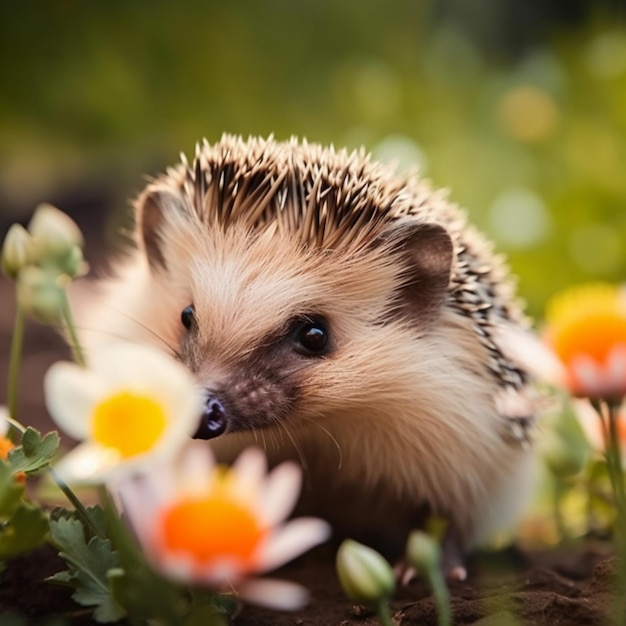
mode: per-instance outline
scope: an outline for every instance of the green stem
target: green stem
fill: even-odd
[[[612,623],[621,626],[624,622],[624,614],[626,610],[626,497],[620,440],[618,429],[618,414],[619,402],[607,400],[595,409],[599,411],[605,433],[607,466],[614,495],[617,515],[616,532],[616,552],[617,556],[616,571],[616,583],[617,587],[613,603],[612,618]]]
[[[442,575],[440,572],[429,577],[437,610],[437,622],[438,626],[450,626],[452,623],[452,619],[449,594],[448,589]]]
[[[74,356],[76,362],[83,367],[86,366],[86,361],[76,330],[76,328],[66,291],[63,289],[61,299],[61,311],[69,336],[70,342]]]
[[[377,607],[377,612],[381,622],[385,626],[394,626],[393,623],[389,606],[386,600],[381,600]]]
[[[15,420],[17,419],[17,408],[18,392],[19,374],[24,334],[24,312],[18,303],[17,303],[14,323],[11,346],[8,376],[8,384],[7,395],[9,416]]]
[[[65,495],[70,502],[74,507],[78,516],[86,528],[89,528],[94,536],[102,536],[102,534],[91,518],[87,510],[67,484],[60,478],[53,468],[50,468],[49,471],[51,476],[57,485]]]
[[[92,520],[87,510],[67,484],[59,477],[51,466],[48,471],[54,481],[70,502],[75,507],[77,514],[84,524],[86,526],[91,530],[94,535],[101,535],[101,533]],[[25,427],[15,419],[9,418],[9,421],[12,426],[22,434],[26,431]]]

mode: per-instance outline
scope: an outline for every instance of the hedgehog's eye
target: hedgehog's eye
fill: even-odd
[[[320,356],[325,354],[329,351],[330,345],[330,336],[328,328],[328,323],[323,319],[319,317],[312,317],[296,322],[293,334],[294,343],[297,351],[307,356]]]
[[[181,317],[181,321],[184,327],[189,330],[193,326],[194,320],[194,309],[193,305],[189,305],[182,310]]]

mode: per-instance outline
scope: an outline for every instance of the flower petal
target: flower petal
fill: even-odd
[[[48,370],[44,379],[44,388],[47,408],[51,416],[61,429],[76,439],[83,439],[87,437],[89,430],[89,419],[96,401],[105,394],[107,390],[106,384],[92,372],[72,363],[64,362],[59,362],[52,365]]]
[[[260,566],[259,571],[266,571],[275,569],[288,562],[313,547],[327,540],[331,532],[329,524],[318,518],[299,518],[289,522],[269,537],[261,547],[259,558]]]
[[[239,584],[237,590],[240,597],[245,601],[261,606],[276,610],[280,610],[291,611],[300,609],[308,603],[310,597],[308,591],[303,587],[295,583],[279,580],[255,579],[251,579]]]
[[[0,405],[0,436],[4,436],[8,433],[9,427],[9,414],[8,407],[4,405]]]
[[[607,358],[607,364],[608,376],[611,387],[616,391],[615,395],[624,395],[626,392],[626,345],[622,344],[617,344],[610,352]]]
[[[251,493],[255,494],[264,480],[267,469],[267,463],[265,455],[259,448],[253,447],[248,447],[238,457],[233,466],[234,474],[236,478],[237,489],[246,495]]]
[[[210,482],[212,473],[215,467],[215,461],[210,447],[206,445],[206,442],[191,441],[184,448],[179,457],[178,472],[178,478],[179,490],[186,495],[200,495],[205,493]]]
[[[268,525],[274,525],[284,520],[292,511],[300,492],[302,480],[302,473],[300,468],[297,464],[290,462],[284,462],[273,470],[267,478],[264,492],[261,497],[261,507],[264,520]]]
[[[84,483],[91,484],[100,482],[111,472],[115,469],[119,461],[119,457],[114,450],[87,443],[81,443],[64,456],[54,467],[55,473],[65,482],[71,485]]]

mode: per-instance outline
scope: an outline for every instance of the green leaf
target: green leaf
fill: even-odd
[[[109,571],[119,569],[118,554],[114,551],[110,540],[97,536],[86,542],[84,529],[80,521],[73,519],[60,519],[50,523],[50,530],[53,542],[59,550],[60,556],[70,565],[69,574],[75,590],[72,599],[84,606],[95,606],[94,619],[101,623],[108,623],[117,621],[126,615],[126,611],[112,595],[109,577]],[[60,580],[65,583],[68,579],[62,576]]]
[[[14,471],[6,462],[0,460],[0,520],[8,520],[13,515],[15,511],[21,503],[24,490],[23,486],[15,480]]]
[[[31,504],[23,502],[17,509],[9,521],[0,531],[0,560],[4,560],[32,549],[43,543],[48,531],[48,519],[41,509]]]
[[[58,433],[54,431],[48,433],[42,438],[40,433],[29,426],[23,434],[21,445],[13,449],[9,454],[8,460],[14,472],[19,471],[23,471],[29,474],[35,473],[47,468],[52,460],[58,448],[60,439]]]

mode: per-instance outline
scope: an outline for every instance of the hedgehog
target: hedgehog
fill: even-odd
[[[399,174],[390,166],[374,162],[363,150],[349,152],[293,139],[285,141],[224,135],[217,143],[199,143],[191,165],[183,155],[180,164],[151,181],[135,201],[134,247],[97,286],[98,294],[81,314],[82,340],[88,350],[114,338],[156,345],[186,364],[204,390],[206,401],[196,434],[226,460],[248,445],[264,446],[271,463],[293,458],[302,465],[313,508],[349,510],[367,533],[401,534],[435,516],[447,522],[443,544],[444,566],[450,575],[463,579],[465,554],[497,531],[514,525],[532,488],[534,414],[532,385],[529,375],[507,350],[507,334],[526,330],[528,324],[505,262],[446,194],[414,174]]]

